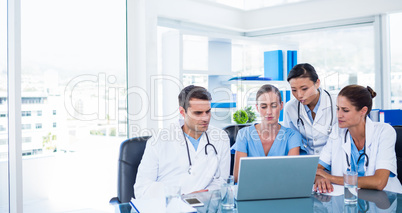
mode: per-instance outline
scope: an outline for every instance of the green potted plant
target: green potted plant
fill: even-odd
[[[253,111],[251,106],[249,106],[242,109],[237,110],[233,115],[233,120],[238,124],[252,123],[256,118],[255,112]]]

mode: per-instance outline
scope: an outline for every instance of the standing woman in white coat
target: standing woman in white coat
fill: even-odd
[[[383,190],[401,193],[402,188],[397,176],[396,156],[395,151],[396,133],[393,127],[385,123],[374,122],[367,116],[371,110],[372,106],[372,100],[377,94],[369,87],[366,88],[358,85],[350,85],[343,88],[340,92],[337,99],[337,115],[339,128],[334,129],[328,142],[322,150],[316,176],[314,189],[323,192],[332,192],[333,188],[332,183],[340,185],[344,184],[343,173],[348,170],[358,171],[358,188]]]
[[[313,66],[307,63],[295,65],[289,73],[287,80],[291,87],[292,94],[295,98],[285,104],[284,113],[284,126],[291,128],[300,132],[303,139],[303,145],[300,154],[319,155],[323,147],[326,143],[334,125],[336,125],[336,106],[335,108],[336,95],[331,95],[325,90],[320,88],[320,80]]]

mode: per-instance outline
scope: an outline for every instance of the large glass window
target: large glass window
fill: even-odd
[[[7,44],[7,1],[0,1],[0,212],[9,212],[9,205],[8,207],[9,199],[9,193],[8,186],[9,182],[8,163],[8,120],[7,116],[8,112],[7,105]]]
[[[402,13],[396,13],[390,15],[390,40],[391,62],[391,109],[402,109],[402,63],[402,30],[400,26],[402,22]]]
[[[330,90],[338,90],[349,84],[358,84],[375,88],[374,69],[374,30],[372,25],[367,26],[360,26],[340,28],[336,28],[302,32],[286,35],[268,37],[279,41],[283,41],[298,51],[298,63],[309,63],[313,65],[317,71],[323,88]]]
[[[127,128],[121,125],[126,118],[117,116],[126,110],[126,106],[120,104],[125,102],[126,82],[126,19],[125,0],[88,0],[76,2],[64,0],[23,0],[21,10],[22,73],[22,103],[21,108],[23,112],[22,123],[32,125],[31,129],[23,131],[23,178],[24,212],[68,212],[72,211],[107,212],[111,207],[107,202],[117,194],[117,163],[120,143],[126,139]]]

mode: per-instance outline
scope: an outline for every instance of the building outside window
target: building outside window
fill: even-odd
[[[35,127],[37,128],[35,129],[42,129],[42,124],[40,123],[36,123]]]

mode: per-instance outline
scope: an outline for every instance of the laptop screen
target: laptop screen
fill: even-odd
[[[264,157],[251,157],[241,158],[238,182],[237,200],[249,200],[272,199],[286,198],[309,197],[311,194],[319,158],[320,157],[318,155],[288,156]]]

